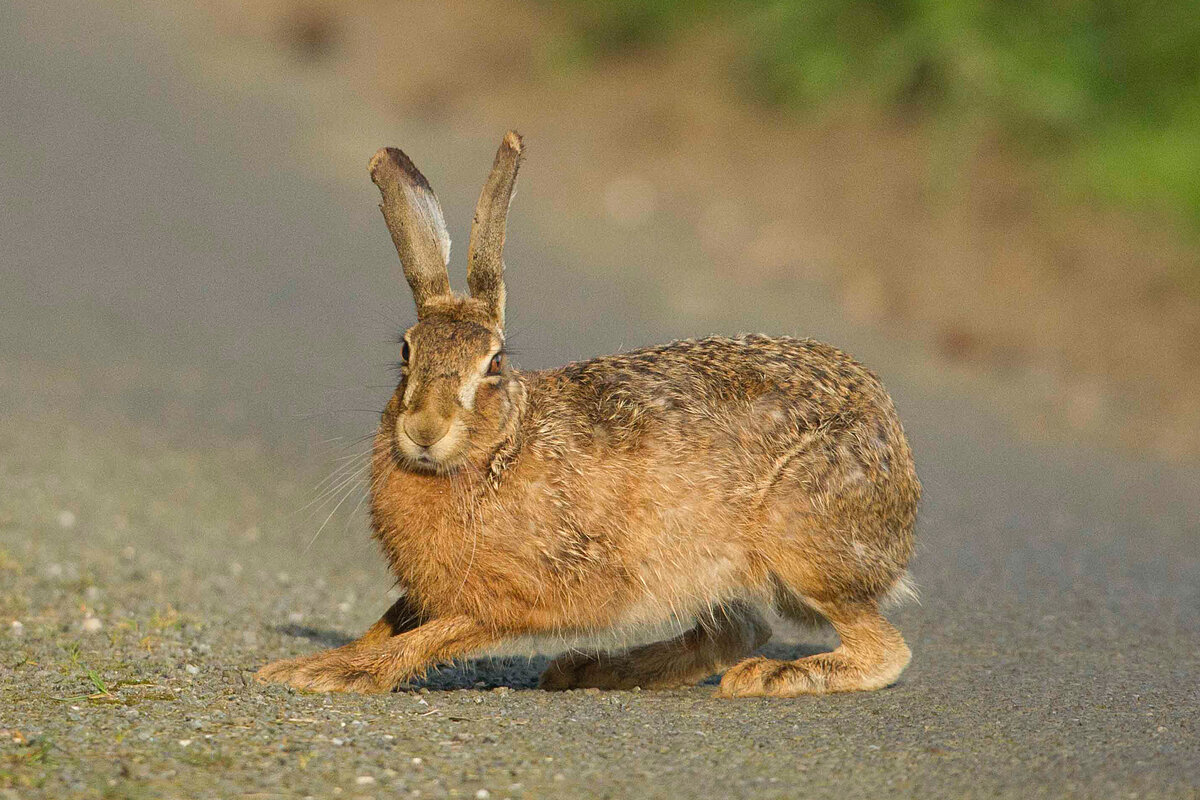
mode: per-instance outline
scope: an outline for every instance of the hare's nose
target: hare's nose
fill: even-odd
[[[424,415],[406,417],[403,423],[404,432],[414,443],[422,447],[430,447],[446,436],[450,426],[450,420]]]

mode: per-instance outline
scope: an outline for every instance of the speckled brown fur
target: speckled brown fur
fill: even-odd
[[[538,372],[518,372],[504,357],[502,258],[504,220],[521,157],[521,139],[510,132],[501,146],[473,226],[471,283],[482,297],[452,295],[438,271],[443,230],[399,231],[392,221],[417,218],[388,207],[406,196],[381,182],[385,213],[402,259],[418,303],[418,322],[405,336],[409,356],[400,384],[384,412],[374,446],[371,512],[375,535],[406,595],[362,639],[341,649],[267,665],[259,677],[317,690],[381,691],[422,674],[428,667],[524,636],[568,639],[600,632],[636,630],[671,620],[696,626],[673,639],[617,653],[571,653],[553,662],[542,679],[545,688],[659,686],[693,683],[725,668],[722,695],[791,695],[879,688],[894,681],[909,661],[909,649],[878,609],[882,598],[907,589],[919,488],[909,447],[891,400],[875,376],[843,352],[810,340],[752,335],[681,341]],[[796,621],[828,620],[842,637],[835,652],[787,662],[748,657],[770,634],[758,608],[769,607]],[[424,192],[417,205],[437,207],[428,184],[400,153],[400,179]],[[431,225],[441,218],[440,210],[420,217]]]

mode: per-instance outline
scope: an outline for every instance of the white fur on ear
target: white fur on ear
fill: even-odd
[[[421,225],[434,235],[442,267],[448,267],[451,248],[451,240],[440,204],[427,184],[423,187],[405,183],[403,189],[410,206],[421,221]]]

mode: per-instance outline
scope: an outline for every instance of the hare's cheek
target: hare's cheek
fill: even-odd
[[[503,397],[500,387],[490,383],[483,383],[476,389],[474,408],[476,414],[489,417],[493,417],[499,412]]]

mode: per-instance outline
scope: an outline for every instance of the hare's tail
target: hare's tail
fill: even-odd
[[[893,608],[910,603],[920,603],[919,588],[907,568],[899,576],[890,588],[880,600],[880,605],[885,609]]]

